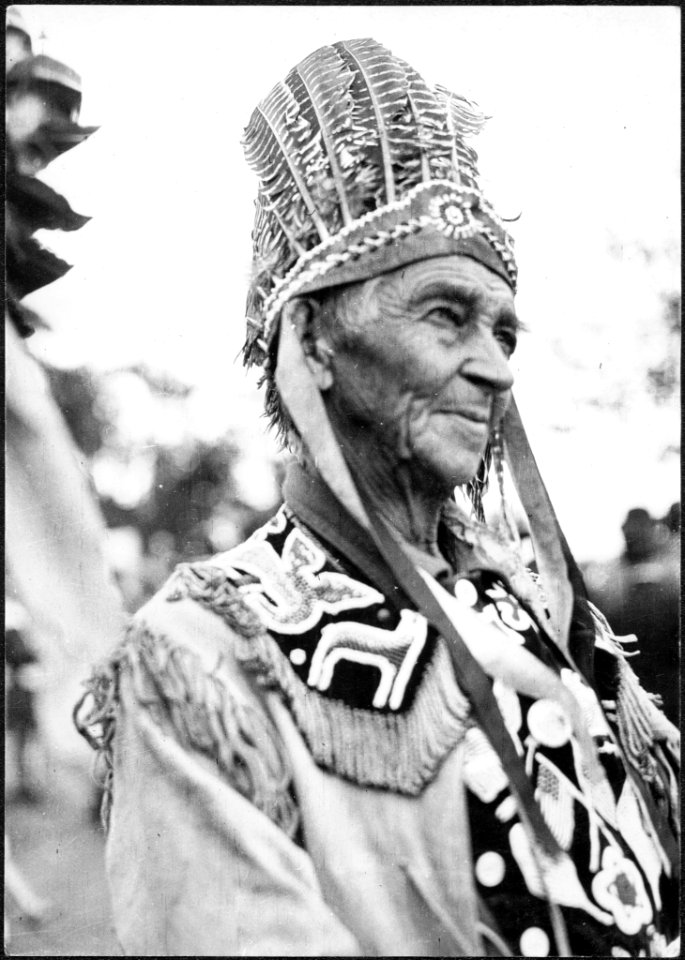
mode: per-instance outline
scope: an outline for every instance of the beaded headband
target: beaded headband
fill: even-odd
[[[265,363],[283,305],[294,296],[372,277],[415,261],[454,252],[473,257],[500,274],[515,290],[516,270],[512,240],[479,188],[476,153],[464,140],[481,128],[486,118],[474,104],[440,87],[430,88],[414,69],[372,39],[344,41],[316,51],[295,67],[254,110],[243,139],[246,157],[260,181],[253,232],[254,272],[247,303],[248,328],[244,354],[246,364]]]

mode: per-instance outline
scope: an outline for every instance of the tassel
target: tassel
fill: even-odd
[[[520,547],[520,539],[517,528],[511,518],[505,491],[504,462],[505,457],[500,428],[496,427],[493,431],[490,443],[500,497],[502,524],[505,534],[513,545]]]
[[[488,489],[489,481],[489,472],[492,460],[492,449],[490,441],[485,450],[484,454],[474,478],[466,485],[466,494],[472,505],[475,518],[478,522],[485,524],[486,520],[484,512],[483,498]]]
[[[641,685],[636,675],[624,659],[620,658],[618,662],[619,685],[616,697],[616,711],[619,735],[629,757],[644,778],[649,782],[654,782],[657,778],[658,766],[651,752],[657,741],[663,741],[672,753],[677,756],[679,737],[677,729],[657,708]]]
[[[96,667],[85,685],[87,689],[75,706],[73,712],[73,721],[78,731],[96,753],[93,768],[93,778],[103,792],[100,813],[102,826],[107,831],[109,824],[113,791],[113,741],[116,728],[116,718],[118,698],[118,680],[120,663],[124,656],[123,646],[117,649],[108,660]]]

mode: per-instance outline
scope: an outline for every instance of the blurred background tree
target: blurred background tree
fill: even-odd
[[[259,468],[270,476],[272,495],[254,503],[238,473],[244,454],[244,443],[234,429],[209,440],[183,428],[183,416],[194,389],[168,374],[141,364],[102,373],[83,367],[66,369],[44,364],[49,383],[74,440],[87,462],[109,533],[109,558],[129,609],[133,610],[158,588],[176,563],[230,548],[254,531],[276,509],[281,468],[278,458],[264,458]]]
[[[663,312],[661,317],[664,333],[665,348],[663,357],[647,369],[647,388],[655,400],[659,404],[670,402],[676,399],[680,384],[679,375],[680,371],[679,360],[681,337],[681,296],[679,292],[670,291],[662,294]]]

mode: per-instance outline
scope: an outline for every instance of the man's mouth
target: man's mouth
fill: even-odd
[[[491,411],[479,409],[466,409],[460,408],[458,409],[445,409],[438,412],[444,413],[442,414],[457,416],[461,418],[477,424],[482,424],[489,425],[491,418]]]

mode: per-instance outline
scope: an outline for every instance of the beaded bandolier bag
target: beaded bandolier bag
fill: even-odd
[[[286,499],[286,508],[245,544],[212,562],[181,567],[166,589],[165,600],[192,599],[216,612],[233,630],[236,658],[266,686],[280,691],[317,764],[353,782],[418,796],[456,743],[465,738],[472,801],[474,857],[489,835],[504,829],[528,888],[538,898],[559,955],[572,953],[567,924],[572,928],[574,950],[597,954],[599,941],[582,932],[590,917],[598,929],[616,922],[616,956],[630,955],[631,936],[642,930],[640,946],[658,956],[660,933],[651,920],[666,898],[660,877],[674,878],[676,865],[673,753],[677,735],[636,682],[608,625],[590,605],[533,458],[515,403],[511,403],[468,490],[475,515],[466,518],[450,500],[443,509],[449,550],[470,549],[477,569],[446,588],[414,565],[359,488],[353,450],[341,451],[293,328],[280,320],[284,305],[294,297],[368,279],[426,258],[455,254],[475,259],[500,276],[515,292],[517,274],[512,239],[480,189],[476,154],[468,142],[486,120],[477,105],[440,87],[431,87],[411,67],[372,39],[357,39],[324,46],[298,64],[255,109],[244,135],[245,156],[260,180],[253,233],[254,269],[248,297],[245,363],[263,367],[267,414],[306,449],[320,476],[324,501],[366,547],[362,560],[347,564],[326,546],[337,541],[307,516],[307,502]],[[92,729],[106,762],[115,713],[116,677],[123,663],[146,664],[182,719],[190,701],[172,693],[183,686],[182,663],[140,629],[92,685],[96,706],[81,724]],[[544,598],[516,555],[515,546],[486,524],[481,498],[492,462],[500,481],[505,456],[530,524]],[[509,670],[474,653],[479,644],[492,651],[481,625],[494,619],[518,636],[509,668],[526,691],[526,671],[549,692],[546,708],[522,695],[507,699],[493,679]],[[241,790],[295,837],[295,818],[288,803],[276,800],[277,764],[252,764],[246,749]],[[511,922],[531,907],[516,888],[501,888],[475,872],[485,902]],[[632,833],[660,862],[644,876],[624,852],[621,831],[629,818]],[[486,753],[503,774],[518,821],[488,780],[479,764]],[[181,724],[192,744],[222,758],[222,745],[193,739],[194,721],[189,717]],[[617,814],[617,797],[636,796],[642,815]],[[616,769],[607,774],[597,751],[616,757]],[[380,670],[380,684],[361,676],[369,663]],[[335,664],[362,665],[352,678]],[[236,738],[249,720],[234,715]],[[550,702],[567,706],[563,722]],[[543,747],[521,759],[531,741]],[[569,730],[554,739],[557,720]]]

